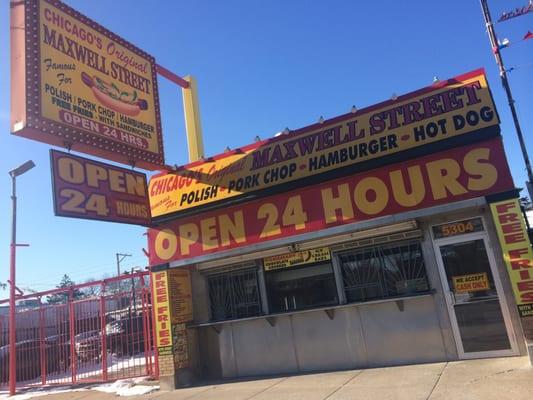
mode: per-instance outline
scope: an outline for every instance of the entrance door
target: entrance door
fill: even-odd
[[[474,358],[513,355],[518,354],[517,348],[500,281],[495,268],[495,261],[489,245],[487,235],[483,232],[466,234],[459,232],[448,237],[438,239],[437,231],[434,226],[435,247],[439,268],[448,306],[453,330],[460,358]],[[484,228],[480,217],[469,221],[476,221],[481,230]]]

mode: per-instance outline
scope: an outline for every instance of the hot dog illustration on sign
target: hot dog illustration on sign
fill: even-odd
[[[94,96],[101,104],[117,112],[130,116],[137,116],[141,110],[148,110],[148,104],[146,100],[140,99],[137,98],[137,93],[134,89],[133,92],[122,91],[115,83],[108,83],[95,75],[94,78],[90,76],[86,73],[82,71],[81,76],[82,80],[90,89],[91,87]]]

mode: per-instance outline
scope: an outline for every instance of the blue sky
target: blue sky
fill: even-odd
[[[287,127],[294,129],[316,122],[319,117],[329,118],[347,112],[353,104],[360,108],[390,98],[392,93],[402,94],[430,84],[434,75],[442,79],[485,66],[501,119],[505,146],[516,186],[523,187],[526,175],[510,114],[487,37],[478,0],[420,1],[405,2],[380,0],[370,1],[257,1],[235,0],[215,1],[67,0],[68,4],[153,55],[158,63],[180,75],[193,74],[199,82],[200,104],[206,153],[210,155],[252,142],[256,135],[266,138]],[[30,243],[31,247],[18,249],[18,287],[44,290],[55,286],[66,272],[77,282],[116,273],[115,252],[124,252],[134,255],[123,262],[123,268],[147,265],[141,249],[146,246],[143,227],[55,217],[53,213],[48,145],[9,135],[9,8],[6,0],[0,8],[0,154],[0,283],[8,280],[11,206],[9,170],[32,158],[38,166],[19,179],[19,243]],[[498,36],[510,38],[512,45],[502,53],[508,67],[517,67],[509,76],[528,148],[533,154],[533,118],[533,40],[519,42],[528,30],[533,31],[533,18],[531,14],[496,25]],[[160,92],[167,164],[184,164],[187,158],[180,89],[160,79]],[[527,4],[526,0],[491,0],[490,4],[494,20],[503,12]],[[0,291],[0,299],[8,294]]]

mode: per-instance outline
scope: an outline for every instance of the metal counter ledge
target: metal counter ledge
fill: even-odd
[[[259,315],[251,317],[215,321],[200,323],[192,323],[187,325],[188,328],[210,327],[210,326],[214,327],[218,325],[261,319],[266,319],[271,326],[275,325],[275,318],[304,313],[324,311],[330,319],[334,318],[335,310],[345,308],[351,307],[366,306],[376,304],[392,302],[396,302],[399,310],[403,312],[403,302],[409,300],[432,296],[437,292],[434,288],[432,290],[409,296],[401,296],[362,302],[357,302],[335,305],[299,310],[277,313]]]

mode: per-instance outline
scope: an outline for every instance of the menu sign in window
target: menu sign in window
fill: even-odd
[[[265,271],[269,271],[286,268],[294,266],[313,263],[331,260],[331,255],[328,247],[324,247],[315,249],[295,252],[266,258],[264,260],[264,267]]]

